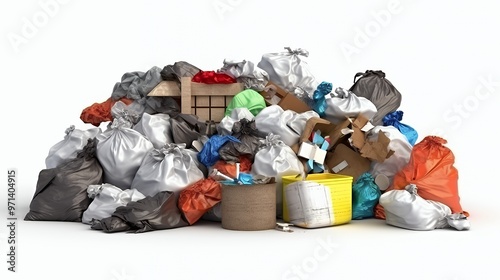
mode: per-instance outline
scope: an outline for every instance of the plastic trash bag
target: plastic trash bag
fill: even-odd
[[[111,216],[117,207],[127,205],[127,203],[145,198],[145,196],[136,190],[129,189],[123,190],[110,184],[106,184],[99,185],[90,185],[87,189],[88,196],[92,201],[87,209],[83,213],[82,222],[86,224],[91,224],[93,220],[100,220]]]
[[[156,66],[154,66],[145,72],[137,71],[124,73],[122,77],[120,82],[115,83],[112,93],[111,97],[114,101],[124,97],[135,100],[144,100],[147,96],[162,80],[161,73],[162,69]]]
[[[170,116],[175,116],[181,112],[179,105],[176,100],[171,97],[165,96],[147,96],[145,99],[145,105],[144,103],[145,108],[144,112],[151,115],[159,113],[163,114],[167,114]]]
[[[246,119],[251,121],[254,120],[254,115],[247,109],[249,108],[234,108],[231,112],[231,114],[227,116],[223,117],[223,118],[219,123],[216,128],[219,135],[230,135],[232,134],[232,130],[234,123],[238,122],[243,119]]]
[[[283,204],[282,200],[283,194],[282,176],[293,175],[299,175],[303,177],[305,176],[304,166],[292,149],[281,140],[279,135],[274,135],[271,133],[265,138],[267,139],[261,141],[261,145],[255,155],[253,164],[252,165],[252,174],[267,177],[271,177],[275,178],[276,185],[277,213],[277,217],[282,215]]]
[[[241,61],[237,60],[224,59],[222,68],[218,71],[224,73],[225,73],[233,77],[239,82],[244,84],[245,89],[252,89],[259,92],[263,91],[269,80],[269,76],[267,72],[260,68],[256,66],[253,62],[244,60]]]
[[[200,70],[199,72],[192,77],[192,82],[208,84],[227,84],[236,83],[236,79],[224,73],[220,73],[213,71],[204,71]]]
[[[231,178],[236,178],[237,176],[237,163],[239,164],[239,171],[242,172],[251,172],[252,162],[249,158],[249,156],[247,155],[240,155],[239,158],[238,162],[229,162],[223,160],[219,160],[213,165],[209,171],[209,174],[212,174],[213,170],[215,170]],[[216,180],[224,180],[224,178],[220,178],[216,176],[215,175]]]
[[[267,134],[259,131],[256,127],[255,121],[250,121],[246,119],[242,119],[234,124],[232,131],[233,132],[232,136],[238,139],[238,142],[233,141],[227,142],[219,149],[219,154],[221,159],[227,161],[238,162],[240,155],[248,155],[251,161],[253,161],[254,156],[260,144],[260,141],[265,139],[264,138]]]
[[[349,90],[359,97],[363,97],[368,99],[376,106],[377,110],[371,121],[373,125],[382,125],[382,119],[389,113],[396,111],[400,106],[402,99],[401,93],[396,89],[390,81],[385,78],[385,73],[381,71],[368,70],[364,73],[357,73],[354,78],[354,83]],[[359,76],[360,78],[356,81]]]
[[[83,109],[81,113],[80,118],[84,123],[89,123],[97,127],[101,125],[101,123],[110,121],[114,120],[111,112],[112,107],[119,101],[127,105],[131,104],[135,100],[126,98],[122,98],[118,100],[114,100],[110,97],[105,101],[101,103],[95,103]]]
[[[435,136],[426,136],[423,140],[415,145],[412,150],[409,163],[401,170],[396,174],[393,181],[392,188],[397,190],[404,189],[407,185],[412,184],[417,186],[421,197],[427,200],[431,200],[442,203],[451,208],[452,213],[463,213],[468,217],[468,212],[464,212],[460,204],[460,200],[458,188],[458,170],[454,167],[455,157],[452,151],[444,145],[448,142],[441,137]]]
[[[101,166],[95,156],[97,139],[89,139],[86,146],[82,150],[78,152],[75,159],[67,161],[55,168],[42,170],[39,174],[35,192],[24,220],[39,221],[58,221],[81,222],[83,213],[89,206],[91,201],[87,194],[87,189],[89,185],[98,184],[102,184],[103,172]]]
[[[318,84],[315,79],[307,62],[302,57],[309,57],[309,51],[300,48],[292,50],[290,47],[285,47],[286,52],[274,53],[267,53],[263,55],[257,66],[267,72],[269,76],[269,80],[291,93],[298,95],[304,94],[311,97]]]
[[[417,194],[417,187],[411,184],[400,190],[391,190],[381,195],[380,202],[385,211],[386,221],[387,224],[398,227],[413,230],[427,230],[440,229],[449,227],[449,225],[446,217],[452,213],[449,207],[442,203],[424,199]]]
[[[103,168],[104,172],[104,183],[108,183],[123,189],[129,189],[137,171],[147,153],[154,148],[152,143],[138,131],[132,129],[133,123],[137,117],[124,111],[122,117],[115,118],[109,129],[96,137],[99,141],[97,148],[97,157]]]
[[[255,123],[258,130],[267,134],[272,133],[280,136],[280,140],[284,142],[286,145],[291,146],[298,144],[300,137],[304,130],[307,120],[313,117],[319,117],[318,113],[311,110],[303,113],[297,113],[291,110],[283,110],[279,105],[270,105],[262,110],[255,118]]]
[[[139,132],[147,138],[153,145],[157,149],[162,148],[165,144],[169,143],[173,143],[171,127],[170,118],[169,114],[161,114],[161,113],[150,115],[152,114],[144,113],[138,123],[134,125],[133,129]]]
[[[182,114],[182,113],[170,119],[171,125],[172,134],[173,142],[177,144],[185,144],[187,149],[192,147],[192,142],[199,139],[202,136],[207,134],[207,127],[205,121],[199,120],[198,116],[190,114]]]
[[[137,190],[146,196],[152,196],[163,191],[172,191],[177,197],[181,190],[190,185],[204,178],[204,173],[200,170],[191,156],[185,149],[185,145],[168,144],[160,149],[154,149],[148,152],[136,173],[131,184],[131,188]]]
[[[225,112],[225,116],[230,116],[232,111],[236,108],[246,108],[255,116],[260,112],[267,106],[265,102],[264,97],[254,90],[250,89],[246,89],[235,95],[231,101],[226,108]]]
[[[164,191],[152,196],[148,196],[141,200],[129,202],[126,206],[119,206],[112,215],[99,221],[94,221],[90,227],[95,230],[101,230],[106,233],[120,232],[125,231],[136,233],[142,233],[151,231],[177,228],[186,226],[189,224],[182,218],[182,214],[177,206],[177,198],[172,192]]]
[[[326,107],[323,118],[335,124],[338,124],[346,120],[347,117],[356,117],[361,114],[362,115],[369,120],[372,120],[377,112],[377,109],[371,101],[363,97],[358,97],[352,92],[338,86],[333,93],[326,94],[325,99]]]
[[[182,190],[180,193],[178,201],[178,206],[188,223],[191,225],[198,221],[202,216],[216,204],[221,201],[221,186],[219,182],[211,178],[207,178],[198,181]]]
[[[203,146],[202,150],[198,154],[198,160],[202,163],[208,168],[214,165],[220,158],[219,150],[223,146],[228,142],[240,142],[236,137],[228,135],[224,136],[218,135],[212,135],[208,140]]]
[[[47,169],[55,168],[60,164],[67,160],[70,160],[76,158],[77,153],[81,150],[88,144],[88,140],[94,138],[103,131],[99,128],[92,128],[85,130],[75,129],[75,125],[71,125],[70,127],[66,129],[64,139],[60,141],[54,145],[49,149],[48,155],[45,160],[46,168]]]
[[[185,61],[178,61],[171,65],[167,65],[161,70],[160,74],[163,80],[180,82],[181,78],[184,77],[192,77],[201,71],[201,69]]]
[[[374,217],[374,209],[378,202],[381,195],[381,192],[379,188],[375,183],[373,178],[370,173],[363,173],[356,181],[353,185],[352,196],[352,219],[361,219],[370,218]]]
[[[413,146],[416,142],[418,138],[418,134],[416,130],[410,126],[402,123],[401,122],[403,115],[403,111],[397,111],[387,114],[383,119],[383,125],[386,126],[392,126],[396,128],[404,135],[405,135],[411,145]]]

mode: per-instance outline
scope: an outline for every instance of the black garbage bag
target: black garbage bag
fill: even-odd
[[[181,78],[184,77],[192,77],[194,76],[202,70],[199,68],[187,62],[183,61],[180,61],[176,62],[172,65],[166,65],[162,70],[160,73],[163,80],[172,81],[176,81],[180,83]]]
[[[24,220],[31,221],[58,221],[81,222],[84,211],[89,207],[91,200],[88,196],[87,189],[89,185],[101,184],[103,179],[103,171],[99,162],[95,156],[96,152],[97,141],[95,138],[91,138],[81,151],[78,152],[76,158],[62,163],[55,168],[42,170],[39,174],[38,180],[34,196],[30,204],[30,210],[26,215]]]
[[[174,116],[180,113],[180,108],[178,103],[172,97],[164,96],[147,96],[145,99],[145,113],[152,114],[160,113],[165,114],[169,114],[170,116]]]
[[[256,127],[255,120],[249,120],[245,118],[238,122],[234,123],[232,130],[232,136],[238,139],[241,142],[236,142],[232,141],[228,142],[222,146],[219,150],[220,158],[228,162],[239,162],[240,156],[245,155],[253,162],[254,157],[258,149],[260,144],[260,140],[264,140],[267,134],[258,130]]]
[[[349,90],[353,92],[357,96],[366,98],[372,102],[377,109],[377,112],[372,119],[372,124],[376,126],[383,125],[382,119],[388,114],[397,110],[401,104],[402,98],[401,94],[385,76],[385,72],[378,70],[368,70],[364,72],[357,73],[354,78],[354,83]],[[359,76],[360,78],[356,81]]]
[[[141,200],[129,202],[126,206],[119,206],[112,215],[99,221],[93,221],[91,228],[95,230],[101,230],[107,233],[119,232],[126,231],[136,233],[141,233],[156,230],[172,229],[189,225],[183,218],[181,212],[178,208],[176,198],[173,192],[169,191],[162,191],[153,196],[148,196]]]
[[[187,149],[192,148],[192,142],[199,139],[203,135],[207,135],[207,126],[205,121],[199,120],[198,116],[190,114],[183,114],[181,113],[174,117],[170,118],[172,135],[174,143],[179,144],[185,143]]]

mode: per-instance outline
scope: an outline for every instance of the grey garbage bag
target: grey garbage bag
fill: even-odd
[[[383,125],[383,118],[388,114],[397,110],[401,104],[402,98],[401,94],[388,79],[385,78],[385,72],[378,70],[368,70],[363,73],[361,72],[356,74],[354,78],[354,83],[349,90],[355,93],[359,97],[364,97],[371,101],[376,107],[377,111],[371,121],[373,125]],[[356,81],[359,76],[360,78]]]
[[[90,227],[95,230],[101,230],[107,233],[126,231],[137,233],[142,233],[157,230],[172,229],[189,225],[183,218],[180,210],[178,209],[176,197],[173,192],[167,191],[162,191],[153,196],[148,196],[141,200],[129,202],[126,206],[119,206],[112,215],[99,221],[94,221]]]
[[[234,124],[232,130],[232,136],[238,139],[240,142],[229,141],[224,144],[219,150],[220,158],[228,162],[239,162],[240,155],[247,155],[252,162],[257,151],[260,145],[261,140],[263,141],[268,133],[260,132],[257,128],[254,120],[249,120],[245,118],[235,123]]]
[[[77,153],[84,148],[87,144],[89,139],[95,138],[98,134],[102,133],[101,129],[97,127],[86,130],[75,129],[75,125],[71,125],[70,127],[66,129],[64,139],[60,141],[50,148],[48,155],[45,160],[46,168],[49,169],[57,167],[60,164],[67,160],[70,160],[76,158]]]
[[[159,84],[162,80],[161,73],[162,69],[156,66],[154,66],[145,72],[138,71],[130,72],[125,73],[122,77],[121,81],[116,83],[113,89],[111,97],[114,100],[118,100],[124,97],[131,99],[138,100],[144,100],[150,91]]]
[[[139,200],[146,197],[138,191],[132,189],[122,190],[119,188],[110,184],[105,183],[100,185],[90,185],[87,189],[88,196],[92,201],[87,209],[83,213],[82,222],[86,224],[91,224],[93,220],[100,220],[108,217],[120,206],[126,206],[129,202]]]
[[[202,136],[207,134],[207,127],[206,122],[199,119],[198,116],[191,114],[182,114],[182,113],[170,119],[172,132],[173,142],[177,144],[185,144],[187,149],[192,147],[192,142],[199,139]]]
[[[24,220],[35,221],[58,221],[81,222],[83,213],[88,207],[92,200],[87,196],[87,189],[89,185],[98,184],[102,184],[103,171],[98,161],[95,156],[97,141],[96,139],[89,139],[86,146],[78,152],[75,159],[67,161],[55,168],[42,170],[39,175],[35,192]]]
[[[253,62],[245,60],[240,60],[224,59],[222,68],[218,72],[224,73],[234,78],[239,82],[244,84],[245,89],[252,89],[259,92],[263,91],[269,81],[269,77],[268,73],[264,70],[255,65]]]

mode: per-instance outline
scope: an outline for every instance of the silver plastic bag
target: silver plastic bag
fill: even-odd
[[[94,221],[97,221],[109,217],[113,214],[117,207],[122,206],[126,206],[128,202],[141,200],[146,197],[138,191],[131,189],[123,190],[110,184],[105,183],[100,185],[90,185],[87,189],[88,196],[92,201],[87,209],[83,213],[82,222],[86,224],[90,224]]]
[[[77,157],[77,152],[83,149],[87,144],[89,139],[95,138],[99,134],[103,131],[99,128],[92,128],[85,130],[75,129],[75,125],[71,125],[70,127],[66,129],[64,139],[57,143],[49,149],[49,153],[45,160],[46,168],[49,169],[56,167],[65,161],[73,159]]]
[[[451,209],[443,203],[424,199],[417,194],[417,186],[413,185],[408,185],[405,190],[392,190],[382,194],[379,200],[380,205],[383,206],[386,216],[386,223],[398,227],[414,230],[429,230],[445,228],[449,226],[446,216],[451,215]]]
[[[243,119],[245,119],[250,120],[248,121],[254,120],[254,115],[247,109],[249,108],[240,107],[242,108],[235,108],[231,111],[231,115],[227,116],[224,117],[217,126],[217,131],[219,135],[231,135],[233,126],[236,122],[238,122]]]
[[[139,132],[131,128],[133,124],[126,117],[119,117],[114,119],[109,129],[97,136],[98,141],[97,150],[97,157],[102,166],[104,173],[104,183],[109,183],[123,189],[129,189],[131,185],[135,175],[147,153],[153,149],[153,144],[144,136]]]
[[[203,172],[198,168],[197,163],[193,159],[191,153],[185,150],[185,145],[181,144],[167,144],[164,148],[151,150],[144,159],[133,180],[131,187],[137,190],[146,196],[153,196],[162,191],[172,191],[177,197],[184,188],[204,178]]]
[[[173,143],[170,119],[170,115],[161,113],[153,114],[143,113],[141,118],[137,124],[132,128],[145,136],[153,144],[154,148],[158,149],[162,148],[165,144],[169,143]]]
[[[255,155],[251,173],[257,176],[274,177],[276,183],[277,215],[279,218],[282,214],[283,205],[282,198],[282,191],[283,189],[281,177],[289,175],[299,175],[303,177],[305,176],[304,166],[292,149],[281,140],[279,135],[274,135],[270,133],[265,140],[261,141],[261,145]]]
[[[305,128],[305,125],[308,119],[312,117],[319,117],[318,113],[311,110],[303,113],[298,113],[291,110],[283,110],[279,105],[270,105],[262,110],[255,118],[255,123],[258,130],[267,134],[272,133],[280,136],[280,140],[284,142],[286,145],[291,146],[298,143],[301,135]]]
[[[269,77],[269,80],[280,86],[285,90],[299,96],[304,94],[310,97],[319,84],[311,72],[307,63],[302,57],[309,57],[309,51],[300,48],[292,50],[290,47],[285,47],[286,52],[274,53],[269,53],[262,55],[261,61],[256,65],[268,73]]]
[[[325,115],[322,117],[335,124],[341,123],[346,120],[346,117],[356,117],[361,114],[370,121],[374,117],[377,112],[377,109],[373,103],[369,100],[363,97],[358,97],[352,92],[340,87],[337,87],[334,92],[325,96],[326,102],[326,106]]]

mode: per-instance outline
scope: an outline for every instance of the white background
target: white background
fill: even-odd
[[[4,220],[0,226],[0,274],[2,279],[93,279],[117,280],[140,279],[459,279],[498,279],[498,262],[500,258],[499,215],[497,116],[500,88],[500,45],[498,8],[495,1],[333,1],[324,1],[203,0],[189,1],[11,1],[0,3],[1,88],[3,99],[0,114],[2,122],[1,169],[4,177],[0,194],[0,218]],[[416,232],[391,227],[379,220],[354,221],[348,225],[312,230],[296,229],[293,234],[274,231],[252,232],[235,232],[222,229],[219,224],[203,223],[187,228],[141,234],[104,234],[77,223],[25,222],[21,220],[27,212],[40,170],[50,147],[62,139],[66,128],[73,124],[82,130],[90,127],[79,119],[82,110],[93,103],[105,101],[124,72],[143,71],[184,60],[204,70],[215,70],[221,67],[224,58],[245,59],[258,63],[263,53],[280,52],[287,46],[309,50],[308,63],[316,79],[349,89],[355,73],[367,70],[383,70],[403,96],[404,122],[416,128],[421,138],[431,134],[444,136],[456,157],[462,207],[469,212],[472,229],[467,232],[448,230]],[[18,168],[17,214],[18,220],[18,273],[7,272],[6,172],[8,168]],[[49,9],[40,3],[50,3]]]

